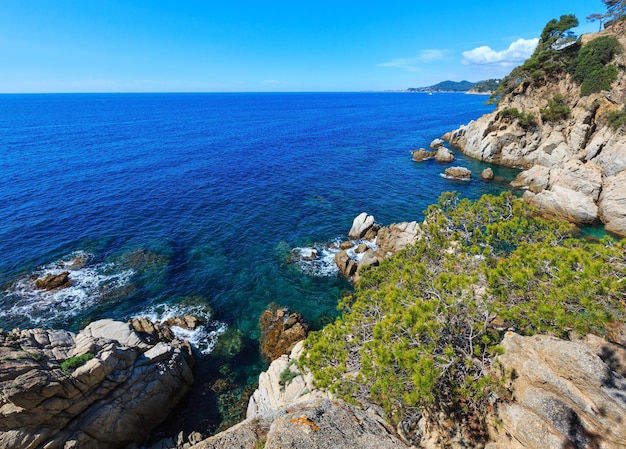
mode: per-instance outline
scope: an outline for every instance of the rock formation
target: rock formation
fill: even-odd
[[[368,266],[376,266],[384,259],[394,254],[417,240],[419,233],[419,226],[416,221],[397,223],[384,228],[374,223],[374,217],[364,212],[354,219],[352,228],[347,235],[353,240],[342,243],[340,251],[335,255],[334,260],[341,274],[358,283],[359,271]],[[356,239],[363,239],[369,241],[369,246]]]
[[[302,343],[298,343],[289,356],[284,355],[272,362],[268,370],[260,375],[258,388],[250,399],[246,420],[223,432],[194,445],[191,449],[252,449],[262,447],[266,449],[281,449],[291,447],[315,449],[331,448],[397,449],[408,448],[394,434],[393,430],[374,411],[363,411],[314,388],[310,373],[302,374],[297,366],[297,359],[302,352]]]
[[[527,82],[522,83],[510,94],[502,98],[496,110],[446,135],[452,145],[472,157],[488,162],[525,169],[515,182],[515,186],[528,188],[523,199],[535,204],[546,214],[564,218],[576,223],[591,223],[600,219],[610,231],[626,236],[626,131],[611,129],[607,119],[609,112],[621,110],[626,98],[626,51],[615,56],[615,64],[620,67],[618,77],[611,90],[580,97],[580,86],[574,82],[568,74],[559,77],[558,81],[534,84]],[[542,118],[542,111],[548,107],[549,100],[558,96],[563,97],[570,112],[568,117],[556,121]],[[598,36],[607,35],[615,36],[626,50],[626,22],[622,21],[599,33],[581,36],[583,45]],[[537,121],[536,125],[526,127],[501,112],[514,109],[534,116]]]
[[[292,350],[296,343],[307,337],[309,327],[300,313],[296,312],[290,313],[287,309],[283,308],[270,307],[262,313],[260,318],[261,338],[260,342],[262,355],[267,360],[272,361],[284,354],[288,354]]]
[[[626,348],[595,336],[588,336],[582,341],[566,341],[547,336],[524,337],[509,332],[503,340],[504,354],[498,358],[506,372],[512,373],[513,401],[502,403],[496,411],[500,424],[492,429],[492,441],[486,449],[552,449],[575,448],[626,449]]]
[[[470,170],[464,167],[450,167],[445,170],[444,175],[446,178],[462,180],[467,180],[471,179],[472,174]]]
[[[54,290],[66,288],[71,286],[72,282],[69,278],[69,271],[64,271],[64,272],[57,274],[48,275],[35,280],[35,288],[41,290]]]
[[[415,150],[412,151],[412,157],[413,161],[419,162],[433,158],[435,155],[435,153],[422,148]]]
[[[0,333],[0,447],[9,449],[34,448],[113,448],[141,442],[145,435],[162,421],[188,390],[193,382],[191,367],[193,361],[189,345],[178,340],[149,342],[129,324],[110,320],[100,320],[92,323],[76,335],[67,331],[53,330],[16,330]]]

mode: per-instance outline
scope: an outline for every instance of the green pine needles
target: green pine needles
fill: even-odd
[[[508,193],[497,196],[484,196],[475,203],[447,192],[441,196],[438,203],[427,210],[421,238],[417,243],[364,273],[354,295],[341,301],[342,316],[319,332],[312,332],[306,342],[306,356],[300,361],[310,368],[318,385],[351,402],[376,403],[383,407],[391,420],[397,423],[420,410],[440,411],[457,420],[484,423],[489,397],[506,397],[503,374],[494,361],[506,328],[523,334],[546,333],[562,337],[590,332],[604,335],[611,320],[625,320],[626,282],[626,241],[617,243],[609,239],[595,242],[574,238],[572,225],[539,217],[529,205]],[[482,439],[485,434],[479,431],[475,436]]]

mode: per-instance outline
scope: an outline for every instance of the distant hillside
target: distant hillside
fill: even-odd
[[[500,79],[487,79],[489,80],[479,81],[467,92],[472,93],[486,94],[491,93],[497,89],[500,84]]]
[[[480,81],[476,83],[465,80],[458,82],[447,80],[428,87],[408,88],[407,92],[461,92],[484,93],[489,93],[499,86],[499,80],[494,79],[490,79],[485,81]]]
[[[458,82],[447,80],[428,87],[410,88],[406,91],[415,92],[465,92],[470,90],[476,83],[470,82],[465,80]]]

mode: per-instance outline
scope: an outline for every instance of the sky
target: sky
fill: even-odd
[[[606,11],[601,0],[448,1],[436,2],[386,0],[334,1],[144,0],[0,0],[0,93],[79,92],[314,92],[403,90],[408,88],[429,86],[444,80],[473,81],[502,77],[531,54],[543,28],[550,19],[571,13],[577,16],[581,24],[575,31],[579,34],[598,31],[598,23],[586,22],[587,15]]]

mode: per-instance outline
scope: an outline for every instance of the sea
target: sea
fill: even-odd
[[[201,380],[192,396],[206,407],[205,413],[187,414],[187,427],[210,432],[223,427],[241,405],[267,363],[258,354],[259,316],[272,305],[300,312],[315,330],[337,317],[337,300],[353,286],[338,274],[332,261],[337,243],[344,240],[355,216],[365,211],[380,224],[423,219],[423,211],[445,191],[457,191],[468,199],[506,190],[517,170],[493,166],[495,180],[481,180],[479,174],[487,165],[456,152],[455,165],[467,167],[475,174],[471,181],[454,181],[441,176],[446,166],[431,160],[413,163],[410,150],[428,146],[432,140],[494,109],[485,96],[448,93],[367,92],[345,93],[12,94],[0,96],[0,328],[64,328],[76,332],[90,322],[104,317],[122,320],[145,316],[158,321],[176,315],[195,314],[207,322],[197,331],[176,330],[193,343],[199,359],[196,377]],[[69,270],[72,286],[56,291],[36,290],[35,279]],[[316,258],[299,257],[315,250]]]

